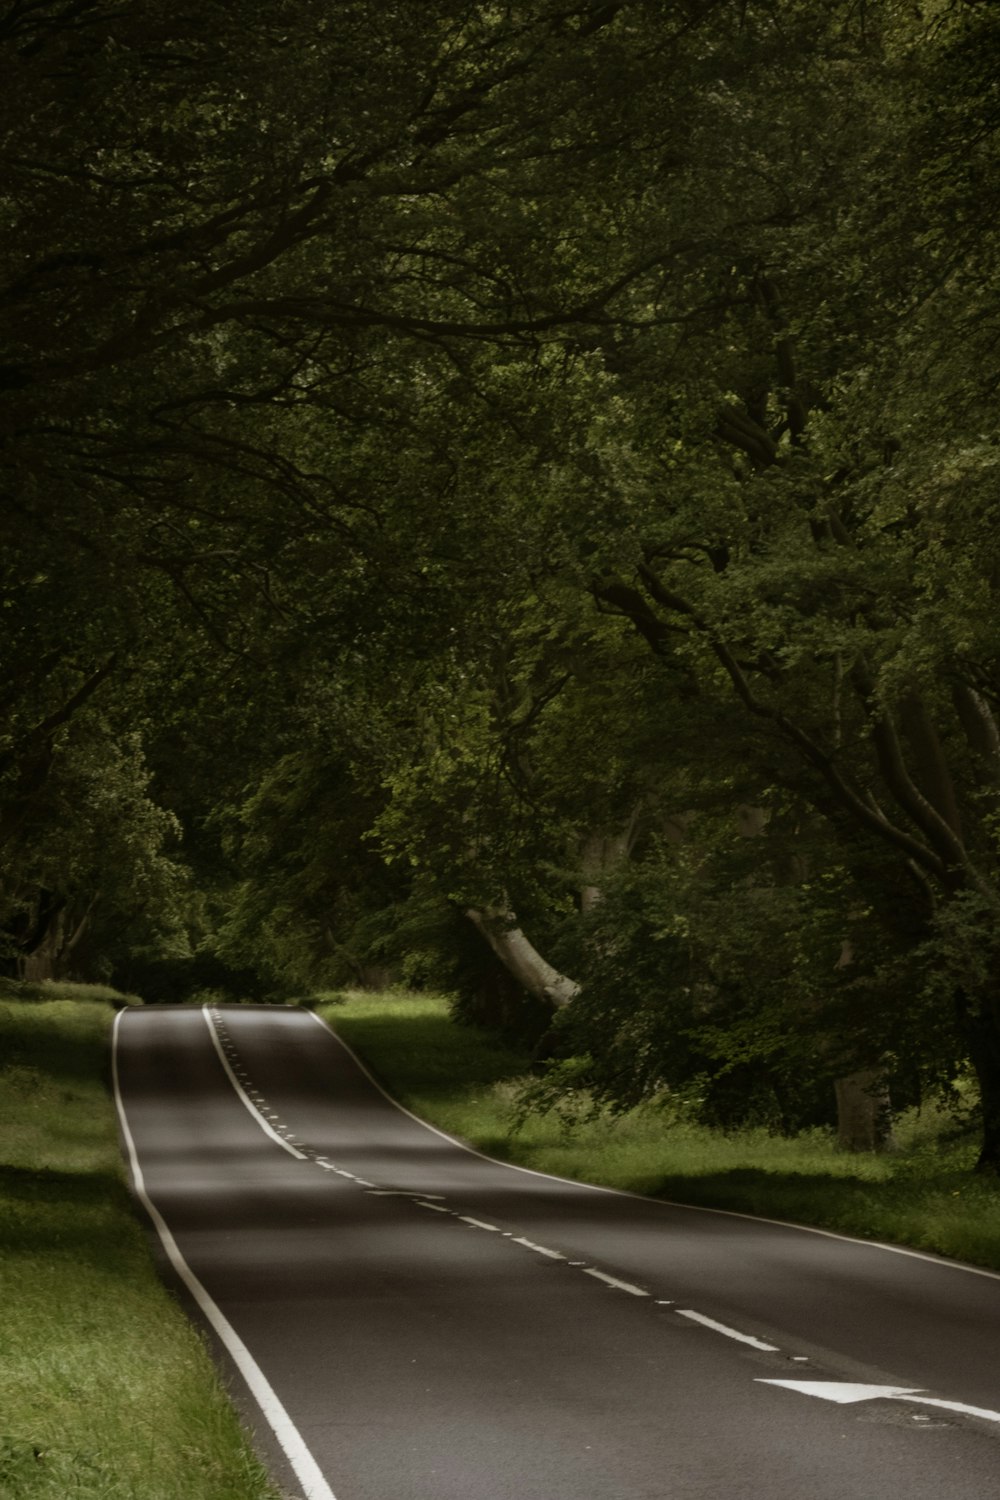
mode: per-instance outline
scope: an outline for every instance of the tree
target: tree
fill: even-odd
[[[139,729],[166,803],[197,827],[223,806],[244,869],[230,940],[267,898],[273,854],[297,896],[267,946],[311,970],[326,963],[330,912],[353,934],[374,913],[351,906],[351,868],[372,900],[451,901],[500,951],[537,943],[536,990],[567,993],[616,950],[607,929],[630,847],[645,903],[679,890],[651,853],[670,816],[709,809],[721,853],[691,915],[723,911],[727,886],[753,901],[788,964],[826,911],[798,879],[745,880],[722,829],[736,807],[778,795],[808,809],[812,857],[844,895],[836,910],[856,959],[830,986],[879,1000],[854,1016],[860,1057],[894,1051],[905,1018],[920,1026],[912,1055],[950,1057],[956,1018],[981,1079],[987,1166],[1000,1161],[1000,1007],[990,986],[996,907],[997,670],[993,531],[996,229],[981,206],[996,177],[996,105],[985,63],[997,23],[980,5],[786,4],[555,0],[521,8],[348,0],[333,25],[319,1],[180,11],[153,0],[43,0],[11,10],[0,27],[12,78],[1,122],[11,231],[4,245],[4,565],[15,607],[0,615],[8,715],[2,827],[56,795],[59,754],[100,722]],[[768,1031],[765,989],[733,973],[768,959],[739,920],[714,936],[704,917],[698,957],[736,1037],[742,1007]],[[893,955],[917,947],[943,1011],[904,1012],[904,986],[878,970],[850,913],[870,906]],[[313,798],[346,840],[336,856],[308,821]],[[187,745],[199,772],[180,786],[171,747]],[[727,1061],[720,1020],[713,1054],[701,1025],[699,1057]],[[407,879],[375,869],[373,837]],[[588,949],[580,907],[590,904],[600,939]]]
[[[871,181],[859,215],[838,217],[836,199],[788,244],[765,235],[735,274],[738,291],[720,321],[715,404],[702,413],[702,437],[667,461],[648,458],[644,482],[623,477],[614,457],[604,472],[642,519],[634,576],[596,569],[592,588],[599,601],[629,618],[655,652],[691,667],[706,692],[727,688],[740,715],[764,728],[774,757],[792,750],[799,767],[793,783],[830,822],[857,867],[873,839],[886,847],[912,882],[908,906],[923,913],[925,934],[957,903],[982,914],[980,924],[959,923],[973,947],[991,953],[999,898],[994,825],[999,741],[988,697],[995,648],[974,626],[992,615],[993,565],[975,543],[981,490],[992,470],[991,440],[969,432],[984,421],[982,367],[973,372],[949,336],[947,362],[936,366],[932,397],[925,382],[928,354],[945,336],[938,319],[992,300],[981,271],[983,225],[969,221],[958,243],[944,243],[944,222],[926,192],[891,201],[891,229],[916,235],[917,254],[908,265],[891,241],[865,262],[863,302],[858,275],[862,250],[872,245],[872,220],[885,198]],[[972,985],[972,955],[951,970],[958,1020],[979,1079],[985,1117],[981,1166],[995,1171],[1000,1157],[1000,1014],[991,981]],[[926,133],[888,89],[879,116],[893,150],[930,174],[940,169]],[[946,29],[943,51],[925,53],[926,41],[904,50],[900,72],[930,91],[969,43],[961,14]],[[616,379],[617,401],[648,434],[648,363],[639,389],[627,367]],[[611,451],[642,451],[625,422],[607,443]],[[848,285],[848,296],[823,297],[838,277]],[[993,139],[981,129],[977,153],[988,156]],[[816,283],[820,239],[828,270]],[[942,433],[942,411],[958,419]],[[865,165],[881,167],[881,147]]]

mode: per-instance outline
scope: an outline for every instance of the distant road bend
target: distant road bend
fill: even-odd
[[[115,1091],[134,1182],[174,1270],[234,1374],[231,1387],[279,1484],[308,1500],[989,1500],[1000,1497],[1000,1277],[917,1254],[734,1215],[679,1207],[547,1177],[487,1159],[416,1120],[388,1099],[342,1042],[307,1010],[236,1007],[124,1010],[115,1021]]]

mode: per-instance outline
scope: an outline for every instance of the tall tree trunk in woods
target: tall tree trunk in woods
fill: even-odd
[[[583,842],[580,852],[581,883],[580,888],[580,910],[586,915],[602,900],[604,882],[609,873],[621,864],[630,854],[635,841],[640,809],[636,806],[624,827],[611,833],[602,830],[590,833]]]
[[[965,991],[958,990],[956,998],[959,1019],[979,1086],[982,1115],[981,1149],[976,1165],[977,1172],[1000,1177],[1000,996],[995,993],[972,1001]]]
[[[891,1100],[882,1070],[869,1066],[834,1080],[837,1111],[837,1142],[842,1150],[853,1152],[871,1152],[890,1149],[893,1145]],[[850,940],[844,939],[836,969],[850,968],[854,962],[854,949]]]
[[[873,1152],[887,1149],[891,1144],[891,1106],[887,1090],[877,1069],[864,1069],[835,1081],[838,1122],[837,1127],[838,1145],[844,1150],[854,1152]]]
[[[44,925],[41,938],[21,961],[21,977],[28,982],[40,982],[46,980],[69,979],[73,957],[90,925],[91,918],[100,898],[99,893],[92,896],[82,914],[77,918],[63,901],[55,905]]]
[[[541,956],[519,926],[512,911],[502,908],[477,909],[468,907],[465,914],[481,934],[507,969],[529,994],[556,1009],[564,1008],[579,992],[579,985],[558,971]]]
[[[66,915],[65,907],[61,905],[47,925],[40,942],[21,960],[21,976],[26,982],[35,983],[55,979],[65,938]]]

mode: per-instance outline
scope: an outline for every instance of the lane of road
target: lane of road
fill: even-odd
[[[273,1407],[302,1448],[263,1443],[278,1472],[291,1454],[290,1491],[328,1500],[615,1500],[619,1497],[736,1497],[740,1500],[995,1497],[1000,1491],[1000,1278],[793,1227],[671,1206],[552,1179],[491,1161],[444,1137],[392,1105],[339,1041],[310,1012],[234,1006],[211,1012],[163,1009],[123,1013],[115,1035],[120,1105],[146,1195],[207,1307],[216,1309],[266,1380]],[[262,1396],[243,1401],[251,1420]]]

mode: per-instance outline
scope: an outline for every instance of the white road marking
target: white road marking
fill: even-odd
[[[115,1103],[128,1155],[135,1192],[150,1217],[173,1268],[230,1354],[286,1456],[308,1500],[337,1500],[293,1422],[259,1366],[228,1320],[186,1263],[169,1228],[149,1197],[125,1111],[120,1085],[118,1062],[119,1030],[125,1010],[116,1014],[113,1032],[112,1068]]]
[[[284,1150],[298,1159],[306,1160],[304,1153],[281,1138],[259,1111],[240,1083],[222,1049],[209,1007],[204,1005],[202,1011],[214,1048],[236,1094],[262,1130]]]
[[[456,1215],[461,1221],[473,1227],[494,1232],[499,1232],[499,1227],[471,1217],[463,1215]]]
[[[357,1177],[348,1170],[341,1168],[330,1162],[325,1158],[315,1158],[315,1163],[326,1170],[331,1171],[344,1178],[358,1185],[370,1188],[375,1186]]]
[[[599,1279],[614,1288],[636,1296],[646,1297],[650,1295],[647,1291],[627,1282],[618,1279],[593,1268],[586,1268],[584,1273]]]
[[[841,1404],[850,1404],[878,1398],[888,1398],[915,1395],[920,1389],[893,1386],[835,1381],[801,1381],[774,1379],[759,1379],[755,1382],[774,1385]]]
[[[512,1242],[522,1245],[531,1250],[550,1258],[557,1260],[565,1260],[565,1257],[560,1253],[546,1247],[537,1244],[524,1237],[513,1237]]]
[[[368,1190],[367,1195],[372,1196],[398,1196],[416,1199],[441,1199],[445,1195],[439,1194],[428,1194],[415,1190],[399,1190],[375,1188]]]
[[[1000,1424],[1000,1412],[961,1403],[919,1395],[902,1395],[892,1398],[917,1403],[976,1417]]]
[[[908,1388],[884,1385],[810,1381],[758,1380],[758,1382],[782,1387],[840,1404],[850,1404],[875,1399],[888,1399],[929,1406],[1000,1423],[1000,1412],[961,1403],[928,1396],[921,1393],[920,1388]]]
[[[427,1201],[419,1200],[414,1200],[415,1205],[438,1212],[448,1214],[452,1211],[438,1204]]]
[[[690,1319],[726,1336],[761,1350],[771,1352],[778,1352],[777,1347],[753,1336],[745,1334],[695,1311],[678,1309],[678,1315]]]
[[[305,1012],[345,1051],[365,1077],[392,1106],[422,1127],[460,1149],[494,1165],[587,1191],[624,1197],[684,1213],[707,1214],[740,1219],[758,1225],[769,1225],[849,1243],[867,1249],[878,1250],[924,1261],[942,1268],[955,1270],[1000,1281],[1000,1273],[921,1251],[769,1217],[660,1199],[622,1189],[566,1178],[495,1158],[422,1119],[395,1099],[374,1076],[350,1045],[314,1010]]]

